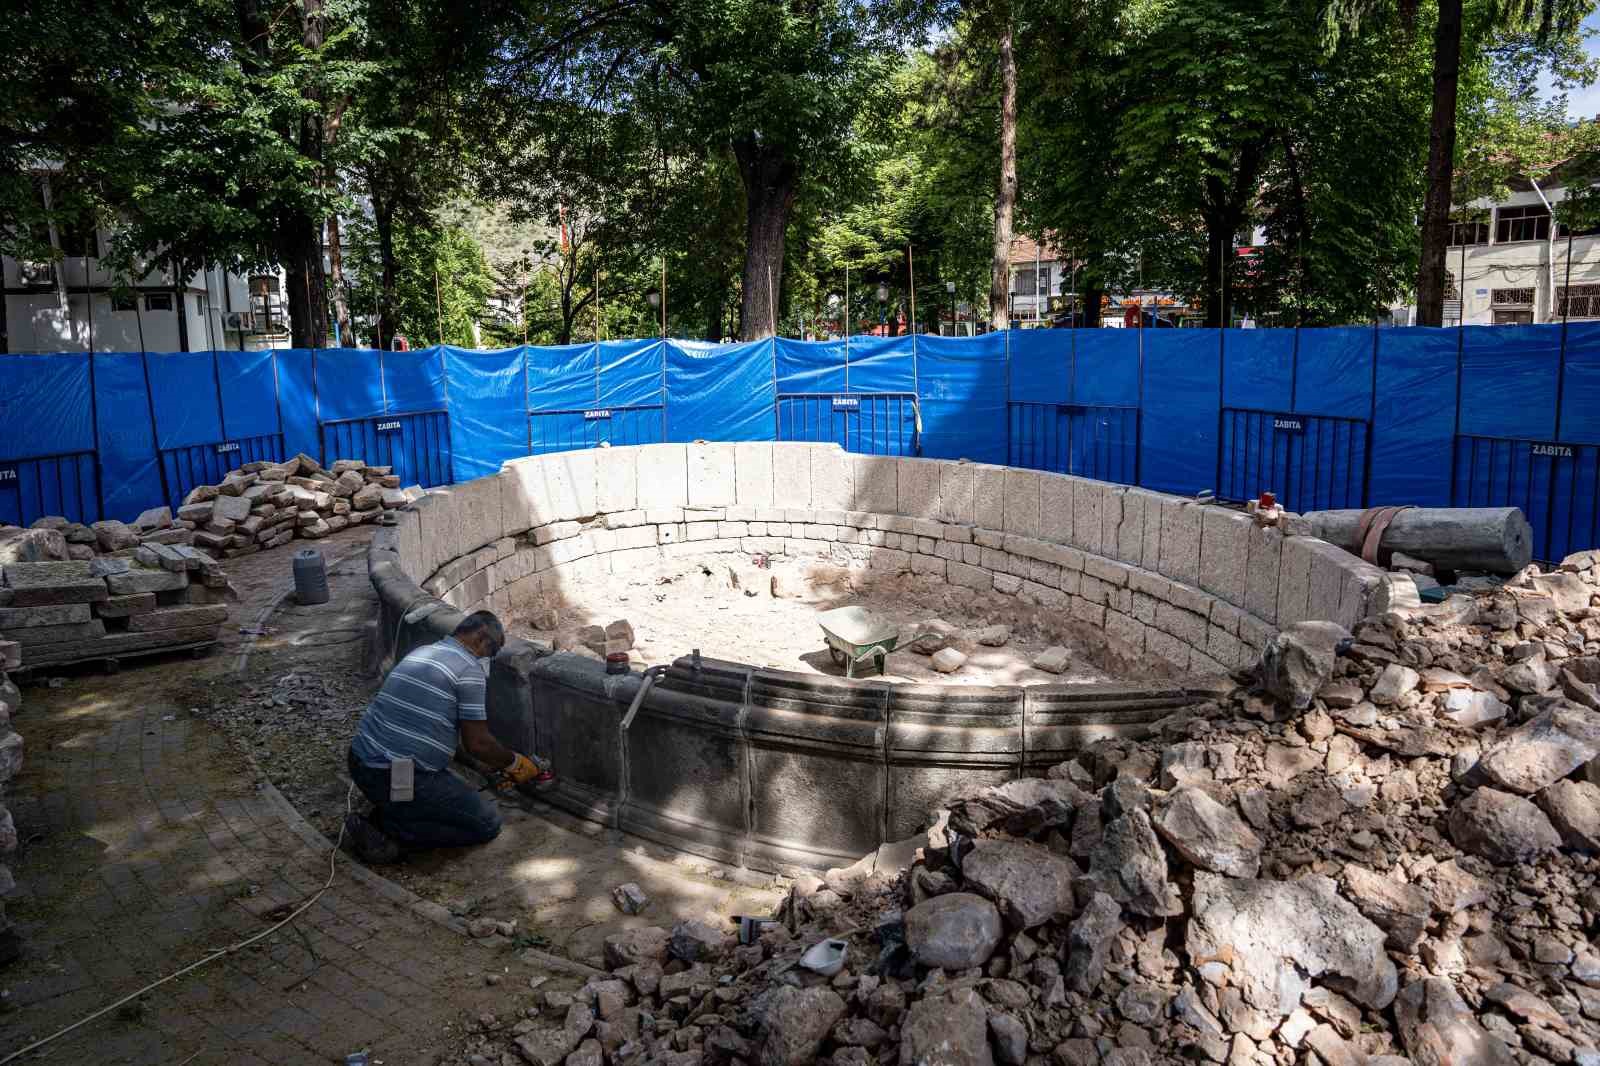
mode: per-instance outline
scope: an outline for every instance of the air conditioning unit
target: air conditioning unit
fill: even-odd
[[[18,263],[19,283],[25,286],[34,285],[52,285],[54,281],[53,263],[45,262],[34,262],[22,261]]]
[[[246,312],[226,312],[222,315],[223,329],[228,332],[237,332],[241,333],[253,331],[253,315]]]

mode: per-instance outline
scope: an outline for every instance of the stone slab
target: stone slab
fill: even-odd
[[[51,626],[89,622],[92,616],[89,603],[70,603],[32,606],[0,608],[0,632],[7,632],[16,629],[44,626]]]
[[[1249,516],[1218,506],[1207,506],[1202,509],[1202,533],[1200,563],[1200,587],[1234,605],[1243,606],[1247,601],[1246,593],[1249,536],[1254,523]]]
[[[56,604],[99,602],[108,596],[105,580],[92,571],[93,561],[72,561],[68,562],[32,562],[7,564],[3,570],[5,585],[12,590],[12,604],[17,607]]]
[[[810,446],[811,508],[816,509],[828,509],[842,511],[856,510],[855,503],[853,456],[836,446],[824,446]]]
[[[1037,471],[1007,468],[1004,479],[1004,531],[1034,538],[1040,534],[1040,475]]]
[[[1200,506],[1179,499],[1163,499],[1161,506],[1160,559],[1159,572],[1175,580],[1194,586],[1199,586],[1200,553],[1202,534]]]
[[[1288,537],[1283,540],[1280,555],[1276,624],[1281,627],[1306,620],[1310,595],[1312,565],[1314,554],[1311,545],[1316,542],[1306,537]]]
[[[1284,538],[1280,531],[1274,528],[1257,526],[1253,522],[1247,536],[1246,596],[1244,608],[1267,623],[1274,623],[1277,618],[1279,575]]]
[[[975,468],[972,464],[957,462],[942,462],[940,466],[940,485],[939,516],[942,521],[968,526],[975,525]]]
[[[774,460],[772,444],[765,442],[742,442],[734,445],[735,489],[734,493],[736,505],[756,507],[772,507],[774,502]]]
[[[96,618],[87,622],[18,628],[6,631],[6,636],[26,649],[38,645],[74,641],[92,640],[105,635],[104,623]]]
[[[1102,554],[1102,515],[1103,499],[1106,487],[1103,483],[1087,479],[1073,478],[1074,503],[1073,544],[1089,553]]]
[[[196,605],[161,607],[149,612],[143,612],[130,617],[128,626],[129,632],[144,632],[166,629],[221,625],[227,620],[228,610],[226,605]]]
[[[811,461],[811,446],[799,443],[776,443],[771,446],[772,460],[772,506],[776,508],[790,508],[809,509],[811,505],[812,486]]]
[[[897,511],[903,516],[936,520],[942,517],[940,489],[941,477],[941,462],[937,460],[910,458],[902,458],[897,461]]]
[[[646,509],[659,508],[683,508],[688,500],[688,482],[687,451],[684,445],[658,445],[641,449],[637,457],[638,507]]]
[[[217,632],[215,626],[185,629],[171,629],[148,633],[132,633],[114,634],[87,641],[73,641],[41,645],[28,649],[25,656],[26,665],[34,667],[90,659],[109,658],[124,654],[154,651],[167,647],[216,642]]]
[[[1073,534],[1074,514],[1074,479],[1064,475],[1043,472],[1039,476],[1039,539],[1065,545],[1075,545]]]
[[[852,464],[854,481],[853,510],[875,514],[895,515],[898,508],[898,460],[892,457],[867,455],[854,455]]]
[[[1006,467],[978,464],[974,468],[972,524],[994,530],[1003,530],[1005,526],[1005,487]]]
[[[687,445],[688,481],[687,505],[693,507],[724,507],[736,503],[736,447],[730,443],[697,443]]]
[[[94,606],[95,613],[104,618],[122,618],[152,610],[157,606],[155,594],[148,592],[126,595],[111,596]],[[191,586],[190,591],[200,586]]]
[[[144,592],[156,592],[187,588],[188,582],[187,572],[174,572],[134,568],[125,573],[110,575],[103,580],[111,595],[125,595]]]

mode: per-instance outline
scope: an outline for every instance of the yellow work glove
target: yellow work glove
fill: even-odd
[[[540,772],[538,766],[526,756],[521,754],[514,754],[513,761],[502,773],[515,785],[523,785],[533,780]]]

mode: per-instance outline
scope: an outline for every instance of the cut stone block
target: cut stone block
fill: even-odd
[[[162,607],[130,617],[128,628],[130,632],[143,632],[165,629],[222,625],[227,619],[228,611],[226,605],[192,605],[184,606]]]
[[[104,579],[95,575],[91,569],[95,561],[73,561],[69,562],[37,562],[7,564],[3,571],[5,583],[12,591],[12,605],[17,607],[69,603],[90,603],[104,600],[109,593]]]
[[[941,518],[940,485],[940,462],[936,460],[909,458],[901,458],[896,461],[897,475],[897,498],[896,509],[900,515],[935,520]]]
[[[133,524],[136,529],[143,531],[153,531],[165,528],[171,525],[173,520],[173,516],[170,506],[161,506],[144,510],[135,520]]]
[[[1284,537],[1276,528],[1256,526],[1253,521],[1247,536],[1246,595],[1244,607],[1252,614],[1269,623],[1276,622],[1280,565]]]
[[[1038,537],[1040,529],[1040,475],[1035,471],[1006,468],[1004,480],[1004,531],[1027,537]]]
[[[87,622],[18,628],[7,631],[7,637],[17,642],[26,650],[36,645],[96,639],[105,635],[104,623],[96,618]]]
[[[970,521],[978,527],[999,530],[1005,529],[1005,467],[976,464],[973,468],[973,512]]]
[[[1161,504],[1161,519],[1160,572],[1164,575],[1192,586],[1199,586],[1200,551],[1202,534],[1200,506],[1182,500],[1166,499]]]
[[[639,449],[631,447],[614,447],[595,451],[596,510],[606,514],[634,509],[637,505],[637,464]],[[519,532],[511,514],[506,514],[507,534]]]
[[[1088,552],[1102,554],[1102,518],[1103,498],[1107,486],[1100,482],[1079,478],[1073,478],[1074,493],[1073,544]]]
[[[1064,475],[1042,472],[1039,476],[1039,538],[1057,544],[1074,545],[1074,480]]]
[[[638,506],[645,509],[683,507],[688,499],[687,451],[684,445],[653,446],[642,450],[637,455]]]
[[[894,515],[898,510],[898,460],[886,456],[854,455],[853,460],[854,492],[853,509],[860,512]]]
[[[809,445],[811,477],[811,508],[844,511],[854,510],[854,475],[853,456],[834,445]]]
[[[971,464],[956,462],[941,462],[940,466],[939,517],[942,521],[969,526],[974,524],[974,502],[975,468]]]
[[[1217,506],[1208,506],[1201,509],[1202,529],[1200,568],[1200,587],[1234,605],[1243,606],[1246,602],[1247,571],[1249,536],[1254,523],[1248,516]]]
[[[224,521],[237,523],[249,517],[252,502],[242,496],[219,496],[213,501],[211,519],[213,524],[220,524]]]
[[[0,633],[28,627],[53,626],[88,622],[91,618],[90,604],[85,603],[72,603],[18,607],[0,608]]]
[[[736,503],[735,480],[735,449],[732,443],[692,443],[687,446],[688,482],[687,506],[695,507],[724,507]]]
[[[735,503],[740,506],[769,507],[773,505],[774,488],[773,445],[766,442],[743,442],[734,445],[735,467]]]
[[[162,570],[130,569],[127,573],[110,575],[104,581],[111,595],[124,595],[146,592],[155,592],[186,588],[188,584],[187,572],[175,573]]]
[[[217,634],[215,626],[185,629],[171,629],[154,632],[112,634],[88,641],[73,641],[42,645],[28,649],[26,657],[29,667],[82,660],[112,657],[121,654],[156,650],[164,647],[216,642]]]
[[[150,592],[113,596],[94,606],[95,613],[104,618],[123,618],[154,610],[156,606],[155,594]]]
[[[811,507],[811,446],[806,444],[784,442],[772,444],[773,499],[771,504],[776,508],[788,508],[807,509]]]

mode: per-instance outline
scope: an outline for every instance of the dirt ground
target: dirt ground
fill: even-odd
[[[1124,670],[1099,634],[1008,597],[951,586],[910,575],[891,575],[774,558],[769,569],[723,554],[670,561],[656,568],[596,579],[571,581],[544,611],[534,610],[511,620],[516,635],[550,641],[558,648],[587,653],[581,629],[625,618],[635,631],[634,665],[666,663],[697,648],[706,656],[786,670],[843,676],[846,670],[831,658],[816,617],[818,612],[858,604],[890,622],[901,634],[899,649],[887,658],[885,678],[891,681],[964,685],[997,685],[1103,681]],[[950,644],[969,657],[953,675],[935,672],[929,656],[910,650],[910,638],[925,630],[934,619],[957,628]],[[1055,675],[1033,668],[1032,657],[1054,644],[1066,647],[1072,662],[1065,674]],[[996,623],[1010,628],[1009,640],[999,648],[978,644],[979,631]],[[869,658],[857,667],[855,677],[876,678],[876,667]]]

